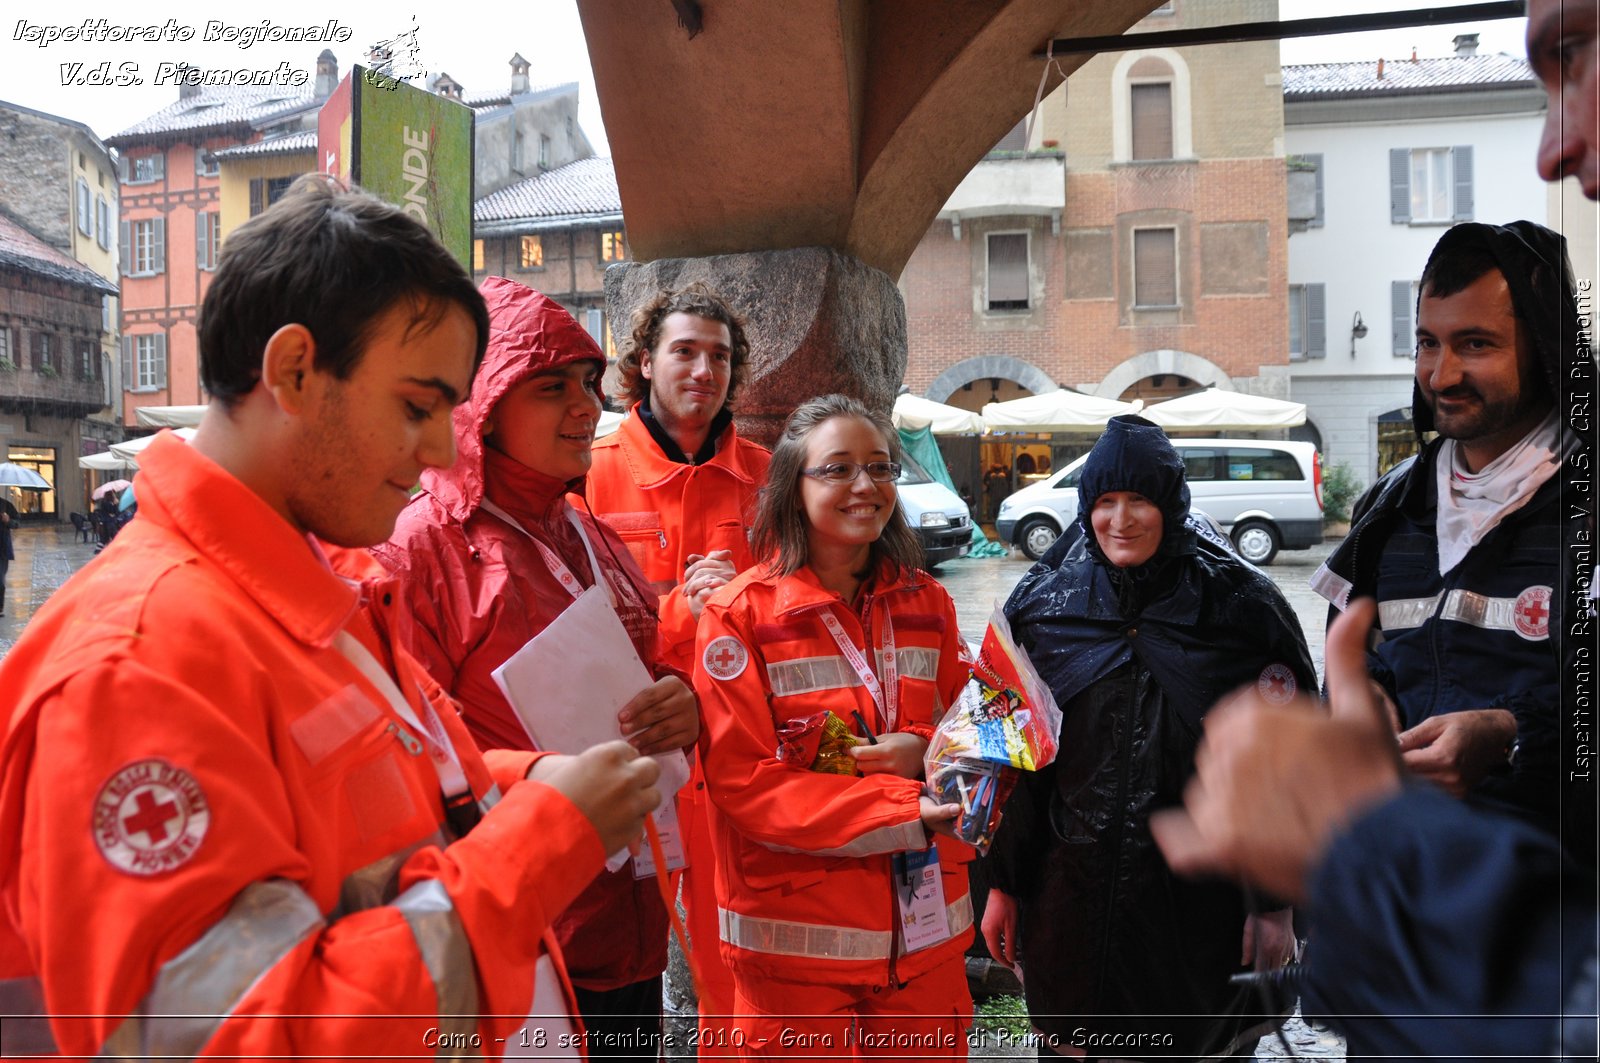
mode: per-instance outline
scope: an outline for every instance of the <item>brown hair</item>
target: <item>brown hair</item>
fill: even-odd
[[[631,332],[617,361],[618,399],[628,406],[645,398],[649,392],[649,382],[642,376],[641,363],[645,354],[653,352],[660,340],[662,325],[667,317],[675,313],[683,313],[721,323],[727,327],[730,335],[730,378],[725,404],[731,407],[738,388],[743,381],[750,349],[742,318],[722,299],[699,282],[677,291],[663,291],[654,299],[636,310],[631,321]]]
[[[752,531],[752,546],[757,557],[764,559],[772,575],[791,575],[809,561],[808,523],[800,497],[800,479],[804,474],[809,436],[814,430],[835,417],[854,417],[869,423],[884,437],[892,461],[902,461],[901,441],[888,416],[842,394],[831,394],[804,403],[790,415],[772,452],[767,484],[762,488]],[[897,503],[878,539],[870,545],[868,572],[887,562],[903,571],[921,569],[924,557],[919,539],[906,522],[903,509]]]

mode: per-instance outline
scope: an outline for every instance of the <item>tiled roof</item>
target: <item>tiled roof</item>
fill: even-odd
[[[474,220],[478,223],[560,219],[602,215],[620,215],[622,205],[611,158],[592,157],[574,162],[499,190],[478,200],[474,206]]]
[[[1502,53],[1410,60],[1383,60],[1381,79],[1378,60],[1318,64],[1286,65],[1282,68],[1284,98],[1288,101],[1318,98],[1400,95],[1515,87],[1536,83],[1531,69],[1524,60]]]
[[[214,153],[217,158],[228,160],[246,158],[257,158],[315,152],[318,141],[318,133],[314,130],[306,130],[272,138],[258,142],[227,148]]]
[[[112,294],[117,292],[116,285],[35,236],[5,214],[0,212],[0,266],[10,267],[70,284],[90,288]]]
[[[269,88],[218,88],[204,89],[193,97],[176,101],[164,109],[107,139],[107,143],[122,146],[144,137],[182,132],[189,133],[245,126],[255,127],[314,107],[316,103],[311,91],[273,87]]]
[[[508,90],[471,94],[464,94],[462,102],[475,110],[479,110],[509,105],[514,99]],[[518,94],[516,98],[529,97],[554,93],[560,90],[576,91],[578,87],[576,82],[558,82],[531,86],[525,93]]]

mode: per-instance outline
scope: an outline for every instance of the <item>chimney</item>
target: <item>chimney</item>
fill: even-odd
[[[458,101],[462,100],[463,86],[445,73],[441,72],[432,84],[432,91],[441,96]]]
[[[1475,33],[1457,35],[1452,39],[1456,56],[1472,56],[1476,55],[1479,43],[1479,34]]]
[[[1410,60],[1413,64],[1418,62],[1418,54],[1416,46],[1414,44]]]
[[[321,100],[329,98],[338,85],[339,76],[337,59],[329,49],[324,49],[316,59],[316,75],[314,85],[314,99]]]
[[[514,96],[528,92],[530,87],[529,78],[529,62],[518,52],[509,61],[512,73],[510,94]]]
[[[175,75],[179,85],[179,101],[192,98],[198,95],[201,90],[196,69],[193,65],[186,62],[179,62]]]
[[[1377,63],[1377,71],[1376,76],[1377,80],[1382,80],[1384,77],[1384,59],[1380,57]]]

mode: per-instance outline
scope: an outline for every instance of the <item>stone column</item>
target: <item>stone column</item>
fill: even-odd
[[[908,354],[905,304],[894,281],[885,273],[837,250],[812,247],[718,256],[617,264],[607,270],[605,281],[608,315],[619,346],[630,330],[634,311],[658,292],[700,282],[724,298],[744,318],[751,347],[750,365],[734,405],[739,432],[770,447],[791,411],[806,399],[834,392],[846,393],[888,413],[903,378]]]

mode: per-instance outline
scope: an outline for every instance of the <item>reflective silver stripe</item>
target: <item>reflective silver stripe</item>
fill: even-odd
[[[933,681],[937,679],[940,654],[939,649],[909,647],[897,649],[896,658],[899,672],[902,677]]]
[[[843,689],[862,686],[861,679],[842,656],[833,655],[774,662],[767,664],[768,681],[775,695],[788,696],[826,690]],[[939,649],[911,647],[896,649],[896,660],[899,674],[903,677],[933,681],[937,679],[940,654]]]
[[[1516,625],[1514,615],[1518,599],[1491,597],[1464,590],[1452,590],[1448,594],[1440,614],[1442,619],[1457,621],[1488,630],[1499,630],[1512,631],[1521,634]]]
[[[746,916],[718,907],[721,939],[738,948],[770,954],[861,961],[886,960],[890,957],[891,932],[810,924]],[[952,937],[973,926],[973,913],[970,896],[964,895],[946,907],[947,924]]]
[[[835,655],[769,663],[767,669],[769,683],[775,695],[785,696],[861,686],[861,681],[842,656]]]
[[[54,1055],[58,1053],[49,1024],[44,1005],[42,986],[38,978],[0,979],[0,1031],[0,1056],[7,1058],[28,1055]]]
[[[433,835],[379,859],[351,873],[341,884],[338,904],[328,921],[334,922],[348,914],[373,908],[393,901],[398,893],[398,874],[401,867],[410,856],[420,849],[431,846],[442,848],[449,843],[442,831],[436,831]]]
[[[1438,619],[1463,623],[1486,630],[1511,631],[1529,639],[1533,636],[1522,635],[1515,622],[1516,598],[1492,597],[1456,588],[1444,594],[1425,598],[1399,599],[1381,603],[1379,609],[1380,623],[1385,632],[1418,627],[1437,613]]]
[[[477,1053],[465,1047],[475,1034],[479,996],[471,947],[452,900],[442,884],[435,880],[426,880],[410,888],[393,903],[407,921],[436,989],[439,1024],[437,1058],[474,1058]]]
[[[297,884],[276,879],[252,884],[240,893],[226,914],[189,947],[162,966],[151,988],[132,1015],[110,1036],[100,1051],[100,1058],[191,1057],[199,1053],[252,987],[308,936],[325,924],[312,899]]]
[[[774,851],[788,853],[803,853],[808,855],[857,857],[925,848],[928,840],[919,818],[908,823],[882,827],[869,832],[840,847],[823,849],[803,849],[770,844],[765,847]]]
[[[1436,595],[1427,598],[1398,599],[1381,602],[1379,606],[1379,626],[1386,632],[1417,627],[1433,616],[1436,611],[1441,597]]]
[[[1312,590],[1342,610],[1347,609],[1352,588],[1351,582],[1330,569],[1324,562],[1314,573],[1309,582]]]

